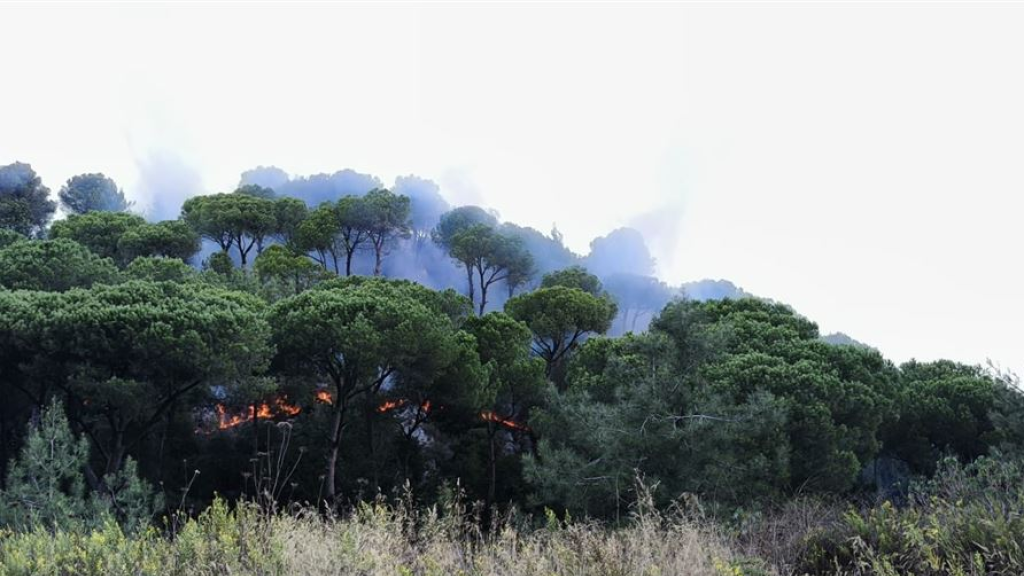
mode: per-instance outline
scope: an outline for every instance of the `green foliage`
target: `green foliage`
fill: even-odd
[[[495,217],[480,207],[474,206],[463,206],[442,214],[437,225],[432,233],[433,240],[443,248],[450,251],[454,239],[457,234],[475,225],[483,225],[490,228],[496,227],[498,223]]]
[[[311,290],[278,302],[270,311],[269,321],[273,329],[272,342],[278,353],[274,364],[287,373],[313,375],[312,381],[330,381],[333,397],[334,423],[328,437],[331,455],[328,460],[325,483],[328,497],[334,498],[335,490],[335,467],[343,420],[351,403],[356,399],[375,396],[388,379],[395,376],[406,382],[431,383],[436,376],[464,358],[460,350],[468,343],[458,336],[451,320],[418,300],[407,285],[377,281],[356,283],[346,287]]]
[[[511,298],[505,305],[506,312],[515,319],[525,323],[534,335],[534,352],[546,361],[548,376],[555,373],[565,358],[574,351],[583,337],[589,334],[601,334],[608,330],[616,312],[615,304],[606,298],[597,297],[578,289],[561,286],[549,287]]]
[[[570,267],[552,272],[544,275],[541,281],[540,288],[550,288],[556,286],[562,286],[570,288],[575,288],[595,296],[600,296],[604,293],[601,282],[595,275],[591,274],[583,266],[575,265]]]
[[[126,254],[122,254],[122,240],[129,231],[148,226],[141,216],[120,212],[96,211],[86,211],[82,213],[75,213],[62,220],[57,221],[51,226],[49,234],[52,239],[66,239],[74,241],[88,248],[100,257],[109,258],[122,265],[126,264],[130,259]]]
[[[966,467],[951,459],[942,462],[934,479],[915,488],[908,505],[899,508],[888,502],[862,510],[852,509],[844,515],[840,524],[810,535],[811,540],[799,564],[800,573],[821,574],[841,573],[855,575],[884,574],[917,574],[923,576],[936,576],[952,574],[1018,574],[1024,570],[1024,496],[1020,481],[1023,470],[1018,462],[1004,462],[997,459],[981,458]]]
[[[993,375],[994,381],[994,400],[990,416],[995,432],[992,438],[993,443],[997,443],[998,447],[1002,453],[1010,455],[1019,460],[1024,460],[1024,393],[1019,378],[1013,373],[997,373]]]
[[[450,239],[449,252],[452,258],[462,263],[466,267],[471,286],[474,281],[474,273],[480,294],[479,314],[483,314],[486,308],[488,290],[494,284],[501,281],[508,283],[514,278],[516,283],[522,284],[532,275],[533,267],[532,255],[525,249],[520,238],[503,234],[499,231],[483,224],[475,224],[458,232]]]
[[[532,420],[541,439],[536,459],[529,458],[526,467],[527,477],[536,488],[537,503],[566,506],[575,513],[617,517],[639,496],[633,492],[635,475],[642,475],[646,482],[659,485],[659,506],[684,493],[713,496],[714,502],[736,506],[769,498],[786,486],[790,455],[782,433],[787,411],[784,404],[765,392],[736,403],[692,384],[678,370],[667,338],[655,334],[614,339],[597,338],[588,340],[570,362],[568,391],[554,397]]]
[[[116,282],[119,276],[117,268],[109,258],[102,258],[76,242],[65,239],[17,242],[0,249],[0,287],[15,290],[63,291],[76,287],[89,287],[94,284]]]
[[[199,278],[196,270],[178,258],[158,257],[146,257],[135,258],[124,270],[124,274],[127,278],[137,280],[145,280],[159,282],[187,282]]]
[[[246,267],[249,254],[254,247],[260,252],[266,238],[275,233],[277,226],[274,201],[240,192],[239,194],[219,194],[193,197],[186,200],[182,207],[182,218],[196,233],[217,243],[223,251],[228,252],[234,247],[240,257],[242,266]]]
[[[126,260],[142,257],[157,257],[174,258],[186,261],[193,257],[200,249],[200,236],[184,222],[179,220],[168,220],[131,228],[121,238],[118,244],[118,249]]]
[[[365,204],[361,198],[353,196],[347,196],[342,198],[335,204],[325,202],[311,212],[296,228],[293,240],[294,245],[301,251],[313,253],[316,261],[326,270],[331,262],[335,273],[341,273],[339,261],[345,258],[345,275],[351,275],[351,266],[354,254],[368,239],[366,231],[370,221]]]
[[[203,264],[204,269],[211,271],[216,274],[223,276],[230,276],[234,270],[234,264],[228,252],[224,251],[212,253]]]
[[[368,192],[360,201],[363,205],[366,220],[364,229],[375,256],[374,276],[379,276],[382,272],[382,263],[385,253],[396,239],[411,236],[411,213],[410,200],[407,196],[397,195],[386,189],[375,189]]]
[[[281,197],[274,201],[274,211],[276,223],[275,235],[287,246],[295,246],[295,236],[299,228],[308,216],[309,211],[305,203],[298,199],[287,197]]]
[[[990,417],[996,401],[997,387],[995,382],[979,368],[946,361],[920,363],[912,361],[899,367],[901,384],[896,395],[898,417],[885,428],[883,439],[887,451],[907,462],[915,472],[932,472],[938,459],[945,455],[953,455],[968,461],[984,454],[996,439],[995,429]]]
[[[475,316],[467,319],[464,329],[474,336],[477,353],[480,361],[488,370],[492,400],[491,410],[506,419],[526,424],[530,409],[540,404],[545,393],[544,364],[540,359],[532,356],[530,348],[531,336],[528,326],[503,313],[493,312],[482,316]]]
[[[52,531],[72,529],[90,520],[96,511],[88,499],[81,471],[88,458],[89,450],[88,442],[83,438],[76,438],[71,431],[61,403],[54,400],[41,414],[39,426],[31,426],[20,454],[11,465],[4,490],[0,492],[0,521],[17,530],[26,530],[37,526]]]
[[[72,214],[84,214],[96,211],[125,212],[133,205],[126,198],[113,180],[100,173],[91,173],[78,175],[70,178],[60,190],[58,194],[62,205]]]
[[[8,246],[16,242],[27,240],[25,236],[13,230],[0,228],[0,249]]]
[[[295,254],[290,250],[280,245],[272,245],[255,258],[254,270],[267,290],[269,299],[274,300],[299,293],[327,278],[326,272],[304,256]]]
[[[99,526],[112,519],[116,520],[130,532],[136,533],[148,525],[160,503],[147,483],[139,479],[135,462],[129,458],[123,469],[104,478],[99,492],[88,491],[83,481],[82,471],[89,459],[89,446],[86,438],[78,438],[72,433],[61,402],[54,400],[41,413],[38,425],[31,425],[20,454],[11,464],[4,491],[0,491],[0,522],[15,530],[26,531],[39,528],[52,532],[86,529]]]
[[[37,237],[41,235],[56,209],[56,203],[49,199],[50,190],[42,184],[41,179],[28,164],[17,162],[4,166],[0,166],[0,229],[12,230],[24,236]]]
[[[96,477],[121,470],[127,450],[135,446],[171,407],[194,407],[211,393],[211,385],[229,386],[265,369],[269,355],[269,329],[263,317],[263,302],[249,296],[196,283],[145,282],[132,281],[114,286],[98,286],[88,290],[73,290],[57,295],[35,292],[0,294],[0,349],[0,374],[31,397],[43,398],[49,390],[61,392],[77,425],[90,432],[103,456],[104,468]]]
[[[852,487],[861,468],[879,453],[878,431],[892,414],[894,388],[898,376],[894,368],[875,351],[850,347],[836,347],[818,341],[816,326],[783,306],[752,299],[701,302],[680,301],[669,305],[653,323],[655,329],[668,335],[675,344],[677,358],[681,365],[693,369],[698,380],[707,383],[711,391],[735,402],[743,402],[754,395],[768,393],[782,402],[789,414],[785,429],[793,455],[789,477],[793,485],[813,490],[844,492]]]

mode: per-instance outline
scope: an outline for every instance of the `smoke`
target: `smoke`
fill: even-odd
[[[452,207],[449,204],[441,194],[439,186],[435,182],[413,175],[397,177],[391,192],[409,197],[412,214],[412,226],[415,233],[421,235],[429,233],[439,221],[441,215]]]
[[[275,166],[261,166],[243,172],[238,186],[255,185],[276,190],[289,182],[290,178],[288,174],[283,170]]]
[[[681,287],[682,292],[688,298],[699,301],[729,299],[737,299],[755,296],[738,287],[730,281],[724,280],[717,280],[705,279],[700,281],[684,283]]]
[[[682,220],[682,206],[678,204],[666,204],[656,209],[636,216],[630,220],[629,227],[642,231],[644,239],[654,255],[667,258],[676,252],[676,246],[679,239],[679,227]],[[662,274],[667,270],[661,270]]]
[[[590,252],[584,261],[584,265],[594,274],[602,278],[621,273],[645,276],[653,276],[655,269],[655,260],[651,255],[643,235],[636,229],[626,227],[617,229],[602,237],[597,238],[590,243]]]
[[[354,195],[361,196],[374,189],[383,187],[382,181],[374,176],[357,172],[349,169],[344,169],[331,174],[322,173],[304,177],[293,178],[269,187],[273,188],[278,195],[295,197],[304,201],[309,207],[315,207],[324,202],[333,202],[347,195]],[[275,167],[266,167],[262,169],[261,175],[272,175],[278,177],[285,172]]]
[[[150,221],[170,220],[179,218],[182,205],[186,199],[201,193],[204,189],[199,171],[172,152],[156,149],[137,161],[138,179],[132,199]]]

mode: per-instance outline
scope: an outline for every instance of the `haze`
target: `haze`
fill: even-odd
[[[29,161],[54,192],[74,173],[101,171],[116,179],[144,209],[172,190],[187,195],[234,189],[243,170],[271,163],[297,175],[349,168],[378,175],[387,184],[408,173],[435,180],[452,204],[476,203],[496,209],[502,218],[546,231],[556,223],[571,247],[584,254],[591,239],[624,224],[641,228],[659,262],[659,277],[670,282],[725,277],[752,293],[786,302],[820,324],[823,332],[841,330],[899,360],[947,358],[977,363],[990,360],[1024,373],[1021,349],[1021,194],[1024,189],[1024,6],[1005,4],[727,4],[712,5],[344,5],[4,5],[0,10],[4,82],[0,92],[0,164]]]

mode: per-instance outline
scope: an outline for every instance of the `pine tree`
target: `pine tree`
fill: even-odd
[[[75,438],[71,431],[61,403],[55,400],[43,412],[37,426],[31,425],[24,445],[19,456],[11,463],[7,480],[7,489],[0,494],[0,520],[10,527],[20,530],[41,526],[54,531],[79,524],[92,514],[86,494],[82,471],[88,457],[88,441],[83,438]]]

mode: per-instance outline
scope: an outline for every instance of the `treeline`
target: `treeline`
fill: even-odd
[[[310,202],[249,182],[232,193],[190,197],[177,219],[152,223],[130,212],[122,191],[103,175],[76,176],[58,194],[68,217],[49,224],[57,205],[27,164],[0,167],[0,406],[1,518],[13,525],[28,515],[88,517],[96,509],[136,522],[165,507],[202,508],[215,494],[281,504],[296,502],[341,506],[407,487],[428,503],[455,485],[486,506],[568,511],[573,515],[617,519],[636,501],[636,478],[658,487],[654,498],[664,506],[690,493],[717,514],[770,505],[797,494],[847,495],[877,493],[899,500],[915,477],[928,477],[945,456],[971,461],[982,455],[1018,453],[1024,439],[1023,400],[1009,378],[951,361],[895,365],[871,348],[823,342],[815,324],[783,305],[753,298],[692,301],[637,273],[629,290],[616,285],[626,274],[594,275],[580,264],[608,265],[599,257],[555,259],[561,240],[507,224],[477,206],[424,210],[423,197],[381,188]],[[608,331],[641,317],[641,303],[659,302],[648,331],[609,338]],[[68,501],[45,510],[33,490],[44,476]],[[622,244],[594,250],[636,256],[627,238]],[[192,267],[205,242],[217,246]],[[624,232],[601,239],[599,245],[632,235]],[[278,187],[302,188],[287,178]]]

